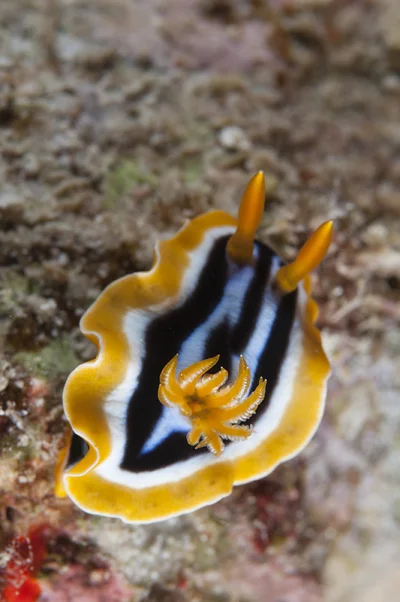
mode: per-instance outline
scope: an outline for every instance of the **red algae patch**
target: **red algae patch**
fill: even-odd
[[[41,589],[36,577],[40,569],[46,554],[46,539],[49,533],[46,525],[40,525],[31,528],[26,536],[17,536],[12,539],[6,550],[8,557],[6,564],[0,576],[0,580],[1,594],[6,602],[33,602],[38,599]]]

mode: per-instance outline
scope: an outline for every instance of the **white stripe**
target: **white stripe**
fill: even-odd
[[[272,261],[270,275],[269,279],[265,286],[262,304],[258,316],[255,327],[247,345],[241,353],[249,366],[252,375],[255,374],[260,358],[268,341],[277,313],[279,300],[276,293],[272,291],[271,287],[275,274],[279,267],[280,261],[278,257],[274,256]],[[239,356],[235,355],[234,362],[237,366],[239,361]]]

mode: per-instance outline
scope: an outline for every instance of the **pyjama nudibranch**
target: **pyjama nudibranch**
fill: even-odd
[[[81,319],[81,330],[98,348],[97,358],[78,367],[68,378],[64,392],[64,410],[74,432],[58,464],[56,493],[67,494],[81,509],[94,514],[118,517],[127,522],[152,522],[192,511],[229,495],[234,486],[264,477],[282,462],[298,454],[312,437],[322,417],[330,368],[315,323],[319,309],[311,297],[309,273],[322,261],[332,238],[332,222],[323,223],[306,242],[293,262],[286,265],[269,247],[254,238],[263,213],[265,192],[264,176],[261,171],[251,179],[243,195],[237,220],[223,211],[213,211],[192,219],[173,238],[157,243],[152,269],[123,277],[109,285]]]

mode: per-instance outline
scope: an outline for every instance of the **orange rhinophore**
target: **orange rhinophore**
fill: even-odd
[[[276,276],[276,280],[283,293],[293,292],[303,279],[320,264],[328,250],[332,239],[333,225],[333,221],[327,221],[320,226],[310,237],[299,251],[295,260],[287,265],[281,267],[278,271]]]

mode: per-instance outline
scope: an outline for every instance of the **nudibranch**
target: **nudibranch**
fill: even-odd
[[[117,517],[129,523],[147,523],[183,514],[213,503],[230,494],[233,487],[268,475],[278,464],[298,454],[312,437],[322,417],[330,368],[315,322],[319,311],[310,291],[310,272],[322,261],[332,238],[332,222],[323,223],[304,244],[293,263],[285,264],[269,247],[254,238],[264,210],[265,190],[264,176],[261,171],[251,179],[243,195],[237,220],[223,211],[212,211],[194,218],[170,239],[157,243],[152,269],[124,277],[109,285],[81,319],[81,332],[98,347],[97,358],[78,367],[68,378],[64,391],[64,410],[74,432],[57,468],[56,493],[68,495],[80,508],[89,513]]]

